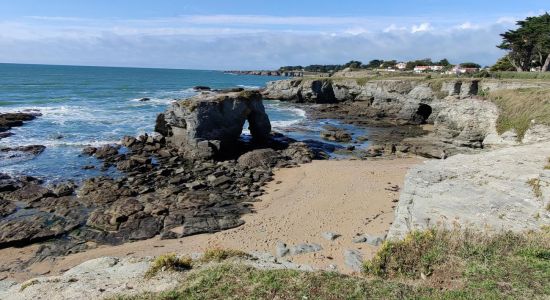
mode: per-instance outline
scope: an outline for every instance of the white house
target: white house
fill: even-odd
[[[399,70],[403,70],[406,69],[406,65],[408,65],[404,62],[400,62],[398,63],[397,63],[395,67]]]

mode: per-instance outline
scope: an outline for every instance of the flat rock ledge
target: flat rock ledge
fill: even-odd
[[[194,272],[195,268],[187,272],[162,271],[152,278],[145,278],[145,274],[154,258],[139,258],[127,257],[123,258],[111,257],[102,257],[87,261],[70,269],[61,275],[57,276],[38,277],[21,283],[10,281],[0,281],[0,299],[10,300],[31,299],[71,300],[76,299],[102,299],[110,297],[115,297],[122,294],[126,296],[149,292],[155,293],[175,288],[185,279],[187,273]],[[229,262],[245,264],[260,269],[289,269],[307,271],[313,271],[313,268],[307,265],[301,265],[278,259],[266,253],[252,253],[250,259],[235,259]],[[202,254],[193,254],[192,258],[199,258]],[[212,265],[208,264],[204,266],[199,266],[197,270]]]
[[[511,147],[473,155],[457,155],[445,160],[427,162],[410,170],[406,177],[404,186],[396,211],[396,216],[388,235],[389,239],[400,239],[413,230],[420,230],[435,226],[470,228],[478,228],[488,232],[495,231],[510,230],[518,232],[528,230],[537,230],[550,224],[550,171],[547,167],[550,156],[550,142]]]

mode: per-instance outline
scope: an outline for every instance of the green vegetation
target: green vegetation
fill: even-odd
[[[521,298],[542,298],[550,296],[550,234],[548,230],[537,233],[516,234],[508,232],[492,236],[466,231],[429,230],[424,232],[412,232],[403,241],[385,242],[375,257],[365,263],[365,273],[389,280],[416,280],[420,279],[428,287],[443,289],[436,298],[488,299]]]
[[[220,262],[226,260],[230,258],[248,258],[251,256],[245,252],[238,250],[227,249],[217,248],[213,248],[211,249],[206,250],[201,260],[203,262]]]
[[[20,291],[24,291],[27,288],[31,286],[39,283],[39,281],[35,279],[32,279],[22,284],[20,288]]]
[[[384,243],[375,258],[365,263],[365,273],[361,276],[348,276],[333,272],[304,272],[292,270],[263,270],[243,265],[228,263],[215,264],[188,272],[178,288],[160,293],[148,293],[135,296],[120,296],[114,299],[545,299],[550,297],[550,231],[546,229],[535,233],[516,234],[508,232],[492,236],[470,231],[431,230],[411,233],[402,241]]]
[[[550,159],[549,157],[548,162],[544,169],[546,170],[550,170]]]
[[[498,79],[510,79],[533,80],[550,80],[550,72],[510,72],[503,71],[499,72],[491,72],[489,73],[491,78]]]
[[[500,109],[500,113],[497,122],[497,130],[500,134],[509,130],[515,130],[519,139],[522,139],[525,133],[532,124],[532,121],[541,124],[550,125],[550,89],[546,88],[531,88],[529,89],[500,90],[489,93],[488,99],[495,103]]]
[[[540,16],[529,17],[524,20],[517,22],[518,28],[514,30],[510,30],[501,34],[503,41],[497,48],[508,50],[508,54],[505,58],[518,71],[528,71],[532,68],[540,68],[541,71],[549,71],[550,65],[550,15],[546,13]]]
[[[158,257],[153,261],[148,271],[146,272],[145,277],[148,278],[154,277],[159,271],[176,271],[187,270],[192,268],[192,259],[189,257],[183,257],[179,258],[174,254],[166,254]]]

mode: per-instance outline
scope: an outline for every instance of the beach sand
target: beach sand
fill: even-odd
[[[203,234],[172,240],[161,240],[157,238],[114,246],[102,246],[88,251],[34,264],[25,272],[10,273],[0,272],[0,279],[5,278],[21,281],[40,275],[54,275],[93,258],[105,256],[115,256],[122,257],[131,255],[136,257],[155,256],[167,253],[187,254],[204,252],[207,248],[218,247],[236,249],[250,252],[255,251],[275,253],[275,246],[279,240],[291,246],[301,243],[315,243],[324,247],[320,252],[284,257],[294,263],[307,264],[320,269],[325,269],[330,265],[336,265],[339,271],[349,274],[352,270],[344,264],[343,252],[347,249],[359,250],[367,260],[374,255],[377,248],[364,243],[353,243],[351,239],[358,234],[368,234],[379,235],[387,232],[393,219],[393,213],[399,193],[386,189],[394,185],[402,186],[406,172],[411,167],[422,162],[420,158],[402,158],[391,160],[341,160],[317,161],[294,168],[276,170],[274,179],[266,188],[267,193],[258,202],[254,203],[254,213],[243,216],[245,224],[237,228],[212,234]],[[12,265],[30,258],[32,254],[39,246],[34,245],[22,248],[10,248],[0,250],[0,266]],[[333,241],[326,240],[320,235],[324,232],[332,232],[342,235]]]

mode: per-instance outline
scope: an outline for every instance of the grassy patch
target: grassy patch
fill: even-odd
[[[417,280],[423,277],[426,286],[446,291],[441,296],[455,295],[459,298],[475,299],[488,298],[500,299],[505,298],[542,298],[550,296],[550,232],[528,233],[521,235],[508,232],[493,236],[467,231],[430,230],[423,232],[413,232],[401,241],[387,241],[372,260],[365,262],[365,273],[388,280],[407,279]]]
[[[450,94],[446,91],[444,91],[442,90],[443,86],[443,83],[446,81],[443,79],[433,79],[429,81],[428,84],[434,93],[434,94],[438,99],[442,99],[448,96]]]
[[[220,262],[226,260],[230,258],[250,258],[251,256],[245,252],[238,250],[227,249],[219,248],[213,248],[205,251],[204,255],[201,259],[202,262]]]
[[[163,271],[176,271],[187,270],[192,268],[192,259],[189,257],[178,257],[174,254],[166,254],[157,257],[152,263],[150,267],[147,271],[145,275],[146,278],[150,278],[155,276],[158,272]]]
[[[531,125],[533,121],[540,124],[550,125],[550,89],[546,88],[534,88],[532,89],[500,90],[489,93],[488,98],[497,105],[500,110],[499,117],[497,121],[497,131],[501,134],[509,130],[515,130],[520,140]]]
[[[524,234],[504,233],[492,236],[470,231],[448,231],[431,230],[423,232],[414,232],[402,241],[385,243],[376,257],[365,264],[368,276],[349,276],[331,272],[306,272],[291,270],[262,270],[240,264],[226,263],[210,265],[188,272],[178,288],[160,293],[148,293],[129,297],[121,296],[115,299],[547,299],[550,295],[550,230]],[[213,257],[227,257],[217,254]]]
[[[550,170],[550,159],[549,157],[547,164],[544,168],[546,170]]]
[[[361,86],[363,86],[367,83],[369,79],[365,77],[361,78],[357,78],[355,79],[357,84]]]
[[[21,292],[25,290],[27,288],[31,286],[39,283],[39,281],[35,279],[32,279],[26,282],[21,285],[20,290]]]
[[[527,184],[530,185],[534,194],[537,198],[541,198],[542,196],[541,182],[539,178],[533,178],[529,180],[528,179]]]
[[[541,80],[550,80],[550,72],[517,72],[509,71],[507,72],[491,72],[491,77],[498,79],[512,79]]]

